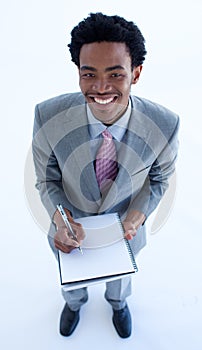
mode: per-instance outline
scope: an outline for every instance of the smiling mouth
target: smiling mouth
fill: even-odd
[[[106,105],[112,103],[113,103],[117,100],[118,96],[107,97],[107,98],[105,97],[104,99],[104,95],[102,98],[100,97],[89,96],[92,101],[93,102],[94,102],[101,105]]]

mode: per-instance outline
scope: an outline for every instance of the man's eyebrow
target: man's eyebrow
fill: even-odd
[[[81,66],[80,69],[81,71],[85,70],[89,70],[94,72],[97,71],[94,67],[89,66],[85,65]]]
[[[116,66],[108,67],[104,70],[107,72],[115,70],[124,70],[124,67],[120,65],[114,65]]]
[[[124,67],[120,65],[114,65],[116,66],[107,67],[105,70],[105,72],[109,72],[115,70],[124,70]],[[97,71],[97,69],[91,66],[84,65],[80,67],[81,72],[82,71],[87,70],[95,72]]]

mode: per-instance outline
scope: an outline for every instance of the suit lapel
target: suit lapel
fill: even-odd
[[[145,122],[146,115],[142,112],[136,109],[132,109],[129,123],[128,128],[121,142],[117,143],[118,155],[119,171],[117,176],[108,193],[103,200],[100,208],[100,212],[105,211],[119,203],[125,198],[132,193],[127,193],[127,189],[131,189],[130,179],[131,175],[145,167],[145,164],[143,163],[144,155],[150,136],[150,130],[146,126]]]
[[[71,150],[71,156],[73,156],[75,161],[77,165],[77,177],[79,173],[80,183],[77,184],[81,189],[85,199],[90,201],[96,212],[98,211],[100,204],[100,191],[98,186],[96,177],[94,169],[93,160],[90,147],[90,138],[88,128],[88,123],[85,105],[81,105],[67,111],[64,126],[64,128],[68,134],[68,145]]]

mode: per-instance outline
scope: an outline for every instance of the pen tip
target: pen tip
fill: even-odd
[[[83,255],[83,252],[80,246],[79,249],[82,255]]]

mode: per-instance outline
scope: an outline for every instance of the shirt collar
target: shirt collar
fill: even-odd
[[[123,137],[127,128],[131,113],[131,100],[129,97],[129,103],[127,109],[123,115],[120,119],[118,119],[116,123],[108,127],[109,131],[116,140],[121,141],[122,137]],[[102,122],[95,118],[87,103],[87,115],[89,127],[89,131],[91,139],[94,139],[98,137],[107,127]]]

